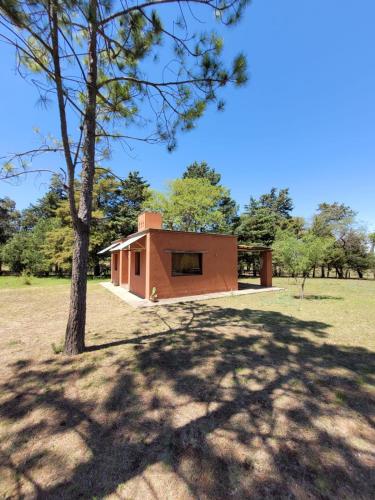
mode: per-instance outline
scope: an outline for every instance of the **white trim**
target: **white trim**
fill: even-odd
[[[146,234],[142,234],[133,237],[121,243],[116,245],[115,247],[111,249],[111,252],[116,251],[122,250],[128,247],[140,239],[146,236]]]
[[[119,244],[118,242],[114,243],[113,243],[107,247],[98,252],[98,255],[101,254],[105,253],[113,248]]]

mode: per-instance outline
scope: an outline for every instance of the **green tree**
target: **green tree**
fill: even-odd
[[[275,239],[276,233],[279,226],[280,219],[276,213],[267,208],[262,207],[251,211],[251,213],[246,213],[241,216],[239,225],[237,229],[237,232],[239,236],[239,241],[251,244],[259,244],[265,246],[271,246]]]
[[[259,244],[267,246],[271,246],[275,239],[277,230],[283,228],[292,227],[292,218],[290,214],[293,208],[293,203],[288,188],[278,190],[273,187],[270,192],[262,195],[258,199],[251,197],[248,205],[246,205],[244,213],[241,215],[239,224],[236,231],[239,237],[240,241],[253,244]],[[293,221],[298,225],[297,220]]]
[[[298,237],[302,237],[303,235],[306,231],[306,222],[304,218],[303,217],[295,216],[296,217],[291,216],[282,220],[281,225],[281,229],[287,231],[288,231],[294,234]]]
[[[16,203],[8,197],[0,198],[0,244],[3,244],[12,237],[14,233],[16,233],[19,228],[19,221],[20,213],[16,209]]]
[[[373,277],[375,280],[375,253],[371,253],[368,257],[368,267],[371,271],[373,273]]]
[[[370,244],[370,251],[371,253],[375,253],[375,232],[371,232],[373,233],[369,233],[368,237]]]
[[[23,232],[15,235],[2,247],[2,256],[3,262],[9,266],[9,268],[12,272],[19,273],[24,269],[23,256],[24,249],[27,242],[27,232]]]
[[[208,163],[204,161],[200,162],[195,161],[195,162],[188,166],[183,174],[182,178],[203,178],[208,179],[213,186],[219,185],[221,179],[221,175],[212,168],[209,167]]]
[[[276,239],[273,245],[274,257],[275,261],[282,265],[293,277],[300,281],[300,299],[304,298],[305,283],[314,267],[320,265],[326,253],[328,245],[332,244],[329,238],[318,237],[310,232],[299,238],[289,232],[279,231]]]
[[[0,275],[2,268],[2,248],[5,243],[17,232],[19,228],[19,224],[20,214],[16,209],[16,203],[8,197],[0,198]]]
[[[343,237],[343,236],[353,224],[356,214],[350,207],[343,204],[339,204],[338,202],[331,203],[333,204],[325,203],[319,204],[317,212],[313,217],[312,228],[313,233],[319,236],[326,237],[324,236],[333,237],[337,240]]]
[[[366,270],[370,267],[370,262],[367,244],[367,236],[365,232],[358,230],[352,229],[345,234],[345,239],[342,246],[345,256],[345,264],[348,270],[353,269],[358,275],[358,277],[362,279]]]
[[[212,230],[217,232],[234,233],[235,229],[239,222],[238,211],[238,205],[230,196],[229,190],[227,190],[223,196],[218,202],[218,209],[223,215],[222,221],[220,225],[213,226]],[[214,186],[220,185],[221,175],[214,169],[208,166],[207,162],[203,161],[201,162],[195,162],[186,168],[185,172],[183,174],[183,179],[191,178],[196,179],[206,179]]]
[[[163,220],[165,225],[170,229],[186,231],[212,231],[214,227],[219,226],[223,223],[223,214],[218,208],[218,203],[227,192],[222,186],[215,186],[210,183],[208,179],[185,178],[172,181],[168,184],[168,189],[166,193],[162,193],[155,191],[151,191],[149,199],[145,202],[144,207],[148,209],[159,211],[163,214]]]
[[[336,202],[331,204],[327,203],[321,203],[318,207],[317,213],[313,216],[312,231],[317,236],[334,238],[334,242],[328,253],[322,267],[322,278],[325,275],[324,268],[327,267],[329,271],[332,267],[336,270],[336,274],[339,278],[343,278],[349,275],[350,269],[355,270],[360,278],[363,277],[364,272],[369,266],[366,234],[356,223],[356,213],[348,206]]]
[[[107,157],[111,140],[165,142],[170,151],[176,146],[176,132],[191,130],[211,102],[220,110],[223,106],[217,92],[227,84],[243,85],[246,81],[246,62],[243,55],[237,55],[228,70],[222,60],[223,40],[214,32],[195,32],[194,28],[200,25],[189,9],[190,3],[177,0],[112,2],[105,0],[49,0],[8,0],[0,4],[3,21],[0,28],[0,38],[13,45],[17,52],[19,66],[34,73],[32,81],[36,83],[41,99],[46,101],[54,95],[58,105],[61,135],[60,141],[46,139],[32,154],[63,153],[65,164],[64,174],[74,235],[70,305],[65,342],[65,354],[76,354],[85,350],[87,272],[95,170],[101,159]],[[216,20],[227,25],[236,24],[249,0],[224,0],[220,2],[209,0],[199,4],[214,14]],[[11,156],[3,167],[3,177],[9,178],[24,172],[28,153]],[[144,132],[148,124],[152,124],[144,136],[137,135],[135,127],[140,124]],[[76,197],[75,182],[79,176],[81,185],[80,190]],[[173,64],[173,72],[164,71]],[[160,16],[161,11],[166,14],[164,20]],[[163,11],[163,3],[170,7]]]
[[[35,275],[43,275],[48,274],[51,266],[45,251],[45,245],[48,233],[52,228],[54,224],[54,219],[41,219],[34,227],[31,231],[22,230],[14,235],[3,247],[3,258],[5,263],[9,265],[12,272],[19,273],[25,270]]]
[[[67,200],[67,195],[61,178],[57,174],[52,174],[49,187],[45,195],[34,204],[32,204],[21,212],[21,228],[27,230],[32,229],[40,219],[48,219],[54,217],[54,212],[57,208],[62,200]]]
[[[117,187],[120,182],[113,177],[107,174],[97,173],[94,180],[92,209],[91,232],[88,251],[88,270],[93,270],[95,276],[100,274],[99,259],[98,252],[109,240],[113,239],[113,232],[110,226],[110,219],[106,215],[109,206],[113,197],[113,192]],[[46,253],[50,264],[60,274],[72,273],[73,257],[74,233],[72,225],[71,213],[69,207],[69,201],[66,199],[61,199],[55,208],[51,211],[49,220],[54,222],[47,235],[47,240]],[[76,185],[77,193],[81,188],[81,184],[77,180]]]
[[[142,177],[138,171],[131,171],[125,179],[120,181],[116,180],[116,186],[110,190],[101,189],[99,193],[109,193],[110,198],[104,203],[100,203],[99,207],[103,209],[108,220],[113,239],[122,236],[131,234],[137,231],[138,217],[147,198],[149,185],[146,180]]]
[[[271,192],[261,195],[258,200],[252,197],[251,196],[249,204],[245,207],[245,211],[250,214],[254,213],[259,209],[267,209],[273,213],[277,214],[281,218],[290,218],[293,207],[293,203],[292,199],[289,194],[289,188],[286,188],[278,190],[278,189],[274,187],[269,191]]]

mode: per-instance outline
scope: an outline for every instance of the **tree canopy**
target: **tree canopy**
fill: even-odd
[[[186,169],[182,176],[185,180],[185,178],[203,178],[208,179],[213,186],[215,186],[219,183],[221,179],[221,175],[217,172],[216,172],[214,168],[210,168],[207,162],[203,161],[199,162],[196,161],[189,165]]]
[[[234,199],[231,198],[229,190],[225,187],[222,198],[218,200],[217,209],[221,212],[222,216],[220,224],[212,225],[211,229],[216,232],[233,233],[239,221],[238,212],[238,206]],[[214,168],[209,167],[208,163],[204,161],[200,162],[195,161],[195,162],[187,167],[183,174],[182,178],[206,179],[214,186],[220,185],[221,178],[221,174],[217,172]]]
[[[159,211],[163,214],[164,225],[170,229],[174,229],[186,231],[210,231],[224,223],[224,217],[218,206],[219,201],[226,195],[226,191],[223,187],[216,185],[212,185],[208,179],[189,178],[177,179],[169,182],[166,193],[151,191],[149,199],[145,202],[144,207],[148,209]]]
[[[268,246],[272,245],[275,239],[278,228],[292,227],[292,220],[291,213],[293,209],[293,203],[288,188],[277,190],[276,188],[272,188],[269,193],[261,195],[258,199],[251,197],[248,205],[245,206],[245,210],[240,219],[240,223],[236,231],[241,241],[253,244],[260,244]],[[301,221],[294,221],[296,229]]]
[[[301,238],[296,237],[294,234],[285,231],[279,232],[273,247],[275,261],[282,265],[296,279],[301,278],[301,299],[304,295],[305,282],[313,268],[320,265],[323,262],[327,249],[331,243],[329,239],[316,236],[311,232],[308,233]]]

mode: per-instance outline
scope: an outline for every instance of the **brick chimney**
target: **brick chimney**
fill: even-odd
[[[148,229],[161,229],[162,227],[162,216],[160,213],[156,212],[145,211],[138,216],[138,231],[142,231]]]

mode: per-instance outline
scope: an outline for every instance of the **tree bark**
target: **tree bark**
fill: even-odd
[[[89,231],[81,228],[74,231],[74,243],[72,267],[72,276],[70,296],[69,316],[66,331],[64,353],[71,355],[78,354],[84,351],[85,347],[86,302],[87,282],[87,265],[88,257]]]
[[[87,101],[84,125],[83,162],[81,174],[81,189],[78,214],[78,220],[74,221],[74,241],[72,275],[69,315],[66,331],[64,353],[70,355],[82,353],[85,347],[86,302],[88,255],[90,228],[92,213],[92,207],[93,187],[95,168],[96,115],[97,81],[97,4],[96,0],[91,0],[89,7],[89,14],[90,18],[89,26],[88,63],[87,92]]]
[[[336,268],[336,277],[340,278],[338,279],[343,279],[344,277],[344,273],[342,269],[343,268],[337,267]]]

